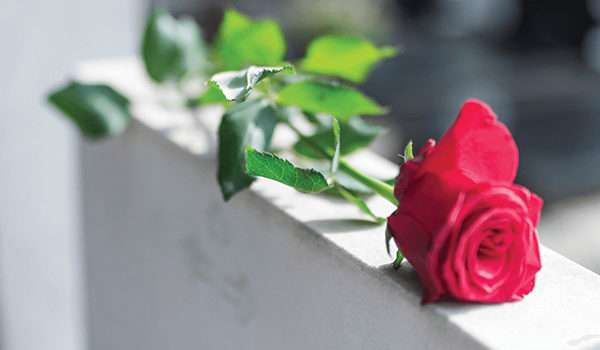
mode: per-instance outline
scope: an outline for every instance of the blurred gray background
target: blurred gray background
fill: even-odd
[[[135,54],[144,15],[152,5],[163,4],[175,14],[191,13],[205,29],[206,37],[211,38],[217,29],[223,9],[230,5],[254,17],[275,17],[283,26],[289,45],[288,59],[300,58],[307,43],[318,34],[335,32],[366,37],[379,44],[397,44],[403,48],[403,54],[380,65],[362,89],[393,111],[389,117],[370,120],[388,126],[390,131],[372,147],[393,161],[409,138],[420,144],[430,137],[439,139],[466,98],[476,97],[488,102],[513,132],[522,156],[517,182],[529,187],[547,200],[539,232],[543,243],[599,273],[600,261],[595,249],[600,247],[600,227],[595,216],[600,209],[600,137],[600,1],[464,0],[350,0],[144,1],[6,0],[0,3],[0,77],[4,78],[0,96],[0,349],[83,349],[86,343],[79,213],[77,134],[69,124],[45,104],[44,95],[53,87],[65,81],[77,61]]]
[[[49,109],[45,102],[45,93],[66,80],[74,64],[79,61],[135,53],[144,10],[143,3],[136,1],[108,0],[102,1],[61,0],[53,1],[31,0],[2,0],[0,4],[0,75],[2,82],[0,97],[0,348],[5,350],[22,349],[82,349],[85,345],[84,311],[82,301],[82,273],[79,234],[77,134],[71,126]]]

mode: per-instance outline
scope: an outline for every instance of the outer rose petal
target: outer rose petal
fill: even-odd
[[[529,217],[534,227],[537,227],[543,205],[543,201],[540,197],[533,193],[532,193],[526,188],[520,185],[512,184],[510,187],[510,189],[519,195],[528,208]]]
[[[427,155],[420,170],[440,174],[447,172],[456,171],[463,174],[474,182],[494,182],[508,184],[514,181],[518,166],[518,149],[509,131],[497,118],[495,114],[487,104],[475,99],[471,99],[464,104],[455,122],[445,134],[432,152]]]
[[[439,270],[439,260],[447,249],[447,241],[446,236],[452,228],[463,200],[461,188],[454,181],[452,177],[444,178],[442,182],[437,175],[425,174],[413,182],[404,194],[400,206],[396,212],[388,218],[388,224],[397,247],[415,269],[421,278],[423,285],[424,293],[422,302],[427,303],[447,298],[448,293]]]
[[[428,262],[429,250],[429,246],[432,239],[431,234],[417,221],[409,215],[400,214],[396,214],[388,217],[388,223],[393,233],[394,241],[404,256],[411,264],[421,278],[423,289],[423,303],[431,302],[442,299],[446,292],[436,267]]]

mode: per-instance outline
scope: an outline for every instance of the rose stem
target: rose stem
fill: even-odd
[[[398,205],[398,200],[394,197],[394,193],[393,187],[377,179],[372,178],[360,172],[348,164],[344,159],[340,159],[339,164],[339,168],[345,173],[349,175],[369,188],[396,206]]]

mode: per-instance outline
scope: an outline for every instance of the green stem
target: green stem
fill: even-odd
[[[339,169],[345,173],[369,188],[396,206],[398,205],[398,202],[394,195],[393,187],[379,180],[370,177],[362,173],[348,164],[344,159],[340,159],[339,164]],[[332,158],[333,154],[331,150],[324,149],[322,146],[315,142],[313,142],[309,139],[286,118],[280,115],[280,120],[290,127],[305,143],[321,156],[325,158]]]
[[[398,205],[398,201],[394,196],[394,192],[393,187],[377,179],[368,176],[360,172],[351,166],[343,159],[339,161],[339,169],[346,173],[372,190],[376,193],[380,195],[396,206]]]
[[[386,221],[388,219],[381,217],[379,217],[374,214],[363,200],[354,194],[349,191],[341,184],[338,181],[334,180],[335,187],[342,196],[346,199],[354,204],[358,207],[364,212],[373,218],[376,223],[380,224]]]

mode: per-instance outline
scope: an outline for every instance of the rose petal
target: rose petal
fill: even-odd
[[[488,105],[472,98],[464,104],[456,120],[434,149],[425,159],[420,171],[427,171],[439,174],[457,171],[463,174],[474,182],[489,182],[510,184],[514,181],[518,166],[518,149],[508,129],[501,122],[497,121],[497,117]]]
[[[411,264],[421,278],[423,289],[423,298],[422,303],[427,303],[442,299],[445,292],[437,271],[431,269],[436,267],[428,264],[427,259],[428,251],[431,239],[431,235],[420,223],[410,216],[397,213],[398,214],[388,217],[388,224],[393,236],[395,242],[398,248],[404,256]]]
[[[425,173],[411,184],[404,194],[399,207],[399,212],[406,213],[415,218],[419,218],[427,230],[431,232],[438,232],[443,226],[448,225],[448,217],[455,207],[457,202],[457,198],[463,190],[462,183],[469,181],[459,174],[455,173],[448,173],[440,176],[435,174]]]

